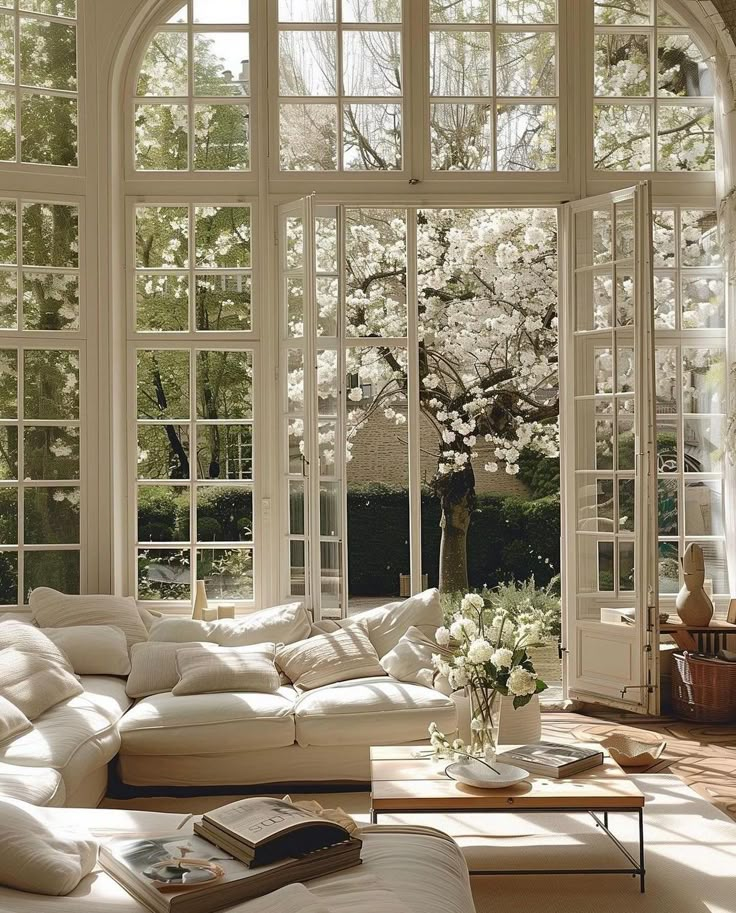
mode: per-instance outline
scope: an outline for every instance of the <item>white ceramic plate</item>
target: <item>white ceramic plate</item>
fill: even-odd
[[[494,762],[492,766],[499,772],[495,773],[483,764],[474,760],[464,760],[450,764],[444,771],[449,778],[469,786],[486,789],[509,787],[523,781],[529,777],[529,772],[513,765]]]

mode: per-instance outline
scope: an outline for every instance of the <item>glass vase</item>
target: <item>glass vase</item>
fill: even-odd
[[[474,687],[470,686],[469,691],[471,722],[471,754],[486,761],[493,762],[496,757],[498,715],[495,710],[498,694],[495,690]]]

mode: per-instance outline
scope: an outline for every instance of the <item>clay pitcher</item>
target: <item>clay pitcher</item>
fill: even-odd
[[[699,545],[692,543],[686,550],[681,560],[684,577],[684,584],[676,599],[676,610],[683,623],[692,626],[708,626],[714,613],[712,601],[704,589],[705,569],[703,550]]]

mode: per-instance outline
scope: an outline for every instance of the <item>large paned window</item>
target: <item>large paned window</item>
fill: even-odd
[[[253,552],[253,416],[254,348],[247,331],[251,331],[251,207],[140,204],[135,207],[135,280],[132,287],[130,366],[136,389],[135,414],[136,570],[138,599],[150,601],[189,601],[195,580],[205,580],[212,598],[251,602],[254,597]]]
[[[402,168],[403,81],[401,40],[402,0],[279,0],[278,70],[279,92],[279,160],[282,171],[338,171],[393,170]]]
[[[75,0],[1,0],[0,5],[0,161],[63,166],[78,166],[77,28]]]
[[[81,483],[84,478],[80,428],[85,409],[82,319],[80,308],[79,206],[73,203],[17,197],[0,199],[0,605],[23,604],[32,588],[43,585],[79,593],[84,521]]]

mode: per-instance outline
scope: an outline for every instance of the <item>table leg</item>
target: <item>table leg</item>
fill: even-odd
[[[644,828],[643,809],[639,809],[638,813],[639,835],[639,848],[640,852],[639,856],[640,876],[640,892],[645,893],[645,875],[644,852]]]

